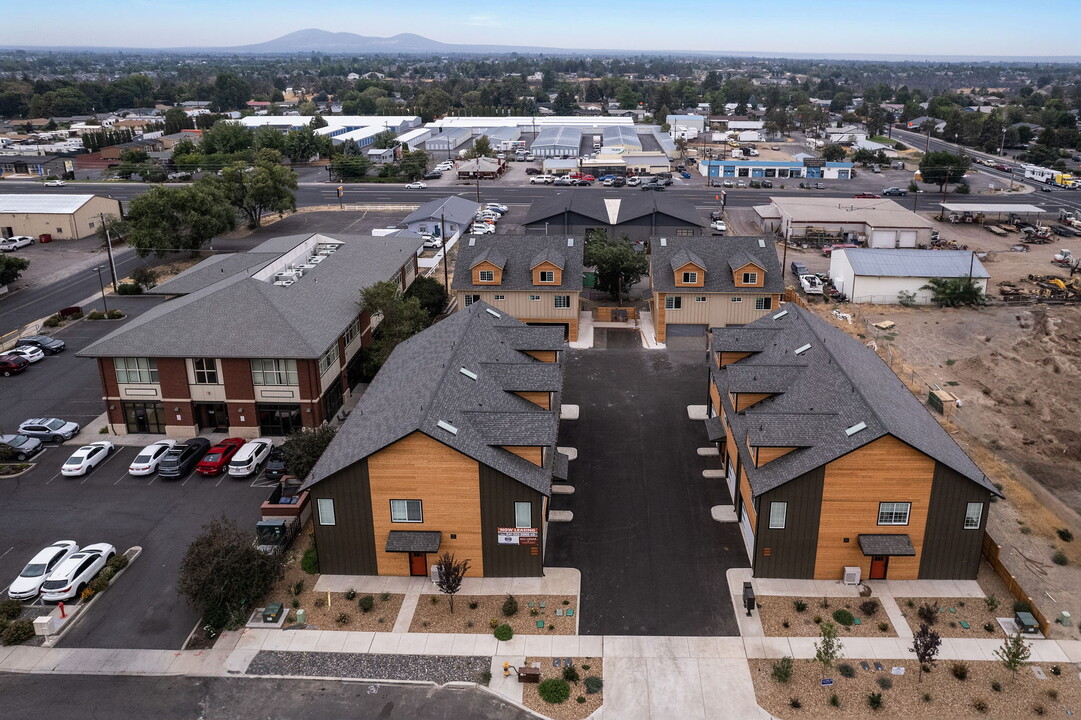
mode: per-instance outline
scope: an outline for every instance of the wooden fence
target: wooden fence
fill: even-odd
[[[786,286],[784,296],[784,301],[794,303],[805,309],[808,309],[808,305],[804,298],[800,296],[795,288]]]
[[[982,545],[982,554],[997,574],[1003,581],[1015,599],[1028,603],[1041,631],[1045,637],[1050,638],[1050,623],[1016,579],[1000,560],[1001,548],[989,534],[985,532]]]
[[[593,310],[593,317],[595,322],[620,322],[638,320],[637,307],[629,306],[631,307],[598,307]]]

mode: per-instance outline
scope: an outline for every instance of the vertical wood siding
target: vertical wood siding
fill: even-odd
[[[820,467],[760,496],[761,513],[756,532],[756,555],[754,562],[754,577],[769,577],[811,579],[815,577],[816,548],[819,540],[820,512],[823,489],[824,468]],[[787,502],[785,529],[769,529],[770,506],[771,502]]]
[[[534,577],[542,575],[543,553],[546,531],[546,496],[485,465],[480,465],[480,500],[481,534],[485,577]],[[532,526],[539,531],[538,544],[534,546],[498,544],[498,527],[515,527],[514,506],[515,501],[529,501],[532,505]]]
[[[978,573],[982,544],[990,505],[990,495],[989,491],[942,464],[936,463],[922,557],[920,565],[920,579],[975,579]],[[964,529],[964,519],[967,506],[971,502],[984,503],[979,529]]]
[[[372,512],[367,463],[366,458],[311,487],[315,533],[321,572],[329,574],[368,575],[378,574],[372,523]],[[334,500],[335,526],[321,525],[319,521],[318,498],[330,498]]]

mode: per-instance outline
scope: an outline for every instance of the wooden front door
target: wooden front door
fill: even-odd
[[[869,576],[869,579],[874,580],[886,580],[889,556],[873,556],[872,558]]]
[[[428,569],[426,559],[426,553],[418,552],[412,552],[409,554],[410,576],[428,576]]]

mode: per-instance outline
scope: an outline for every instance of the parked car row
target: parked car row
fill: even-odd
[[[146,476],[156,473],[163,479],[183,478],[194,469],[197,474],[205,476],[217,476],[225,473],[232,477],[248,477],[256,473],[263,462],[267,460],[274,448],[271,439],[261,438],[246,441],[242,438],[227,438],[213,445],[206,438],[196,437],[180,443],[174,440],[161,440],[144,447],[129,466],[128,473],[133,476]],[[284,475],[284,465],[280,469]]]
[[[491,202],[478,210],[469,231],[472,234],[493,234],[496,230],[496,224],[501,217],[508,211],[508,206],[497,203]]]
[[[60,602],[79,597],[89,583],[116,553],[115,547],[108,543],[95,543],[80,549],[75,541],[60,540],[36,553],[8,589],[8,596],[12,599],[25,602],[40,596],[44,602]]]
[[[33,335],[18,339],[16,347],[0,353],[0,374],[6,377],[22,372],[32,364],[42,360],[46,354],[55,354],[64,350],[66,346],[64,342],[48,336],[38,335]]]

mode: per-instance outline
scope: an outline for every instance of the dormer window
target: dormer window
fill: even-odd
[[[698,272],[682,272],[682,284],[697,284],[698,280]]]
[[[539,282],[544,283],[555,283],[555,271],[539,271]]]
[[[758,282],[758,272],[744,272],[742,275],[742,285],[756,285]]]
[[[479,278],[479,282],[494,282],[494,272],[491,270],[481,270],[478,274]]]

